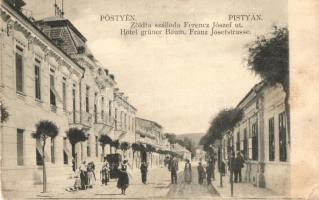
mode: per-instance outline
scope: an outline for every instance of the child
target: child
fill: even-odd
[[[80,174],[80,170],[78,169],[76,169],[75,174],[75,179],[74,188],[76,191],[81,188],[81,183]]]
[[[106,186],[109,181],[109,170],[108,163],[109,162],[105,161],[102,166],[101,173],[100,171],[101,177],[101,181],[103,185],[104,183]]]

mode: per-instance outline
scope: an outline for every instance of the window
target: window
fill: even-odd
[[[35,59],[35,95],[36,99],[40,100],[41,98],[41,88],[40,73],[40,65],[41,65],[39,60]]]
[[[97,158],[99,153],[98,152],[98,136],[95,136],[95,146],[96,156]]]
[[[91,156],[91,152],[89,138],[87,141],[87,157],[90,157]]]
[[[19,92],[23,92],[24,87],[23,80],[24,82],[23,77],[24,70],[23,67],[23,49],[17,46],[16,47],[16,59],[15,57],[16,65],[16,91]]]
[[[64,164],[68,164],[68,155],[66,147],[67,149],[67,137],[63,137],[63,148],[64,146],[63,153],[63,160]]]
[[[97,106],[98,105],[94,104],[94,122],[97,123]]]
[[[89,86],[86,86],[86,101],[85,99],[86,105],[86,112],[89,113],[89,88],[90,90]]]
[[[243,146],[244,150],[243,148],[244,152],[244,158],[247,159],[248,159],[248,141],[247,134],[247,130],[245,127],[244,132],[244,137]]]
[[[101,118],[103,122],[104,120],[104,105],[105,107],[104,101],[104,97],[102,97],[101,100],[101,109],[102,107],[101,114]]]
[[[120,118],[120,128],[123,129],[123,124],[124,126],[123,119],[123,111],[121,111]]]
[[[50,103],[52,106],[56,106],[56,99],[55,84],[54,71],[51,70],[50,77]]]
[[[112,104],[112,101],[110,99],[109,104],[109,120],[111,120]]]
[[[20,166],[24,165],[24,134],[23,136],[24,130],[21,129],[17,129],[17,165]]]
[[[37,138],[36,141],[36,165],[41,166],[43,165],[43,159],[42,161],[43,157],[42,159],[43,154],[42,150],[42,146],[39,138]]]
[[[67,109],[67,101],[66,103],[67,99],[67,93],[66,89],[67,91],[66,84],[66,79],[67,78],[63,77],[62,88],[62,92],[63,106],[63,110],[66,111]]]
[[[270,118],[272,119],[269,119],[269,125],[268,123],[269,127],[269,161],[274,161],[275,159],[275,143],[274,126],[274,118]]]
[[[98,114],[97,111],[97,92],[95,92],[94,107],[94,122],[97,123]]]
[[[236,151],[239,152],[240,150],[240,132],[237,132],[237,138]]]
[[[115,109],[115,129],[118,129],[117,118],[117,109]]]
[[[258,129],[257,122],[256,122],[252,124],[252,159],[254,160],[258,160]]]
[[[124,117],[124,128],[126,131],[127,127],[127,114],[125,112]]]
[[[282,161],[287,161],[287,157],[286,138],[286,121],[285,114],[284,112],[279,114],[279,152],[279,160]]]
[[[75,124],[76,118],[76,84],[73,84],[72,93],[72,105],[73,117],[73,121]]]
[[[51,138],[51,163],[55,163],[55,139],[53,138]]]

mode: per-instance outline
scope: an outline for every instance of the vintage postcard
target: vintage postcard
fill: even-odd
[[[318,88],[314,82],[318,77],[318,20],[319,1],[257,0],[175,0],[6,0],[1,0],[0,35],[1,167],[1,198],[6,199],[227,199],[319,199],[319,160],[317,154],[319,143],[315,120],[318,116]]]

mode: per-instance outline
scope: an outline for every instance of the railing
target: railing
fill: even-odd
[[[69,117],[69,123],[72,124],[82,124],[86,126],[91,127],[92,121],[92,115],[91,113],[83,112],[82,113],[78,111],[74,112],[70,112]]]
[[[114,118],[110,117],[112,118],[109,117],[108,113],[97,113],[93,115],[94,123],[97,124],[102,124],[112,127],[114,126]]]

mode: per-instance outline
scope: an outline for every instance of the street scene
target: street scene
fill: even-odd
[[[1,129],[1,198],[6,199],[219,199],[227,198],[278,199],[290,198],[290,166],[291,154],[289,84],[289,54],[287,16],[283,11],[288,7],[284,1],[276,6],[269,2],[264,2],[260,5],[253,5],[254,9],[265,9],[262,14],[246,15],[234,14],[232,9],[251,11],[239,3],[234,3],[234,9],[227,3],[222,4],[223,12],[217,9],[218,3],[200,5],[192,1],[184,4],[185,10],[194,9],[201,15],[197,17],[190,12],[184,20],[174,10],[179,9],[177,3],[154,2],[154,8],[148,4],[139,7],[130,1],[124,0],[120,3],[96,0],[96,4],[81,0],[76,4],[68,0],[47,0],[40,5],[37,0],[2,0],[1,5],[1,68],[0,73]],[[173,18],[159,22],[162,12]],[[105,14],[103,9],[116,14]],[[214,16],[210,9],[216,9]]]

